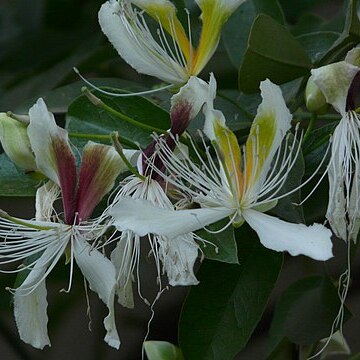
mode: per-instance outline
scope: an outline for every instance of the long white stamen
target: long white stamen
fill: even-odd
[[[103,94],[108,95],[114,97],[129,97],[147,95],[155,93],[169,89],[173,87],[173,85],[172,84],[168,85],[158,88],[155,89],[138,92],[121,94],[117,93],[110,92],[102,89],[98,87],[85,78],[79,71],[75,66],[73,69],[76,74],[88,85],[95,90]]]

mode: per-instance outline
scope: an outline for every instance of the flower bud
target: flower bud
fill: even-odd
[[[310,76],[307,83],[305,91],[305,100],[306,106],[309,111],[313,113],[319,114],[323,114],[327,111],[328,105],[327,103],[324,95],[320,89],[316,84],[313,79],[313,76]]]
[[[32,152],[30,142],[27,133],[27,125],[12,118],[8,116],[4,113],[0,113],[0,141],[4,151],[11,160],[18,166],[28,171],[33,171],[37,169],[34,156]]]

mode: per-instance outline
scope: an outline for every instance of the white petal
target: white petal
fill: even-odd
[[[134,240],[135,235],[129,231],[124,231],[121,235],[120,239],[117,244],[116,248],[112,251],[111,256],[111,261],[116,268],[117,276],[117,283],[116,292],[118,296],[118,300],[120,304],[128,308],[134,308],[134,302],[132,284],[132,272],[131,274],[133,252]]]
[[[357,46],[349,51],[346,56],[345,59],[345,61],[355,66],[360,67],[360,47]]]
[[[185,83],[188,78],[186,71],[167,54],[158,44],[149,32],[139,28],[135,24],[138,19],[131,19],[131,23],[124,17],[127,16],[123,13],[118,1],[112,0],[103,4],[99,12],[99,22],[102,30],[122,58],[131,66],[140,73],[154,76],[168,83]],[[128,10],[132,13],[131,9]]]
[[[27,130],[33,152],[34,152],[38,169],[50,179],[60,186],[60,182],[56,155],[53,140],[55,139],[61,143],[62,150],[72,154],[68,141],[68,136],[67,131],[57,126],[53,114],[49,112],[44,101],[41,97],[29,111],[30,123]]]
[[[185,286],[196,285],[199,283],[194,274],[194,264],[198,255],[198,246],[194,240],[192,234],[186,234],[178,237],[165,237],[159,236],[158,240],[160,257],[162,261],[164,269],[168,277],[170,286]]]
[[[256,162],[256,157],[260,158],[258,168],[254,173],[254,177],[247,184],[247,192],[246,196],[250,198],[248,202],[255,198],[262,187],[270,169],[275,155],[279,149],[286,134],[291,127],[292,115],[287,107],[281,91],[280,87],[274,84],[268,79],[261,82],[260,86],[262,101],[257,110],[257,113],[252,125],[247,143],[246,162],[255,166]],[[256,147],[260,150],[251,151],[248,147],[248,142],[253,142],[253,138],[257,139]],[[251,152],[252,159],[248,158]]]
[[[347,124],[351,120],[345,117],[341,121],[336,128],[333,135],[331,152],[332,154],[328,171],[329,189],[329,197],[326,217],[329,221],[329,223],[336,236],[345,240],[347,239],[346,203],[345,195],[350,189],[350,184],[348,184],[349,188],[345,190],[345,184],[344,179],[351,177],[347,176],[344,176],[344,169],[350,165],[345,163],[347,158],[351,163],[352,161],[351,156],[352,146],[342,140],[347,137],[347,133],[348,129]]]
[[[48,317],[47,314],[47,294],[45,280],[41,281],[35,290],[28,294],[22,294],[21,288],[28,286],[28,279],[26,279],[22,286],[15,291],[14,298],[14,313],[17,326],[21,340],[31,345],[36,348],[43,349],[46,345],[51,346],[47,330]],[[43,276],[46,270],[43,267],[43,271],[37,272],[38,281]],[[28,276],[29,279],[34,280],[34,276]],[[31,271],[36,272],[36,270]]]
[[[342,61],[311,70],[314,81],[324,94],[326,101],[330,104],[342,115],[344,115],[346,111],[346,104],[349,88],[355,76],[359,71],[359,67],[352,65],[346,61]]]
[[[155,207],[148,201],[140,199],[135,200],[129,197],[120,198],[118,203],[111,208],[109,212],[114,219],[114,224],[120,231],[131,230],[140,236],[144,236],[150,233],[172,237],[174,237],[195,231],[226,217],[234,213],[234,210],[222,207],[212,208],[207,208],[183,210],[174,210]]]
[[[172,110],[177,107],[181,107],[185,102],[190,108],[190,120],[196,117],[196,116],[200,111],[203,105],[206,101],[208,97],[209,85],[204,81],[198,78],[199,77],[192,76],[186,84],[180,89],[178,93],[172,96],[171,101],[171,106]]]
[[[89,284],[90,289],[97,293],[100,299],[105,303],[108,308],[109,312],[108,316],[104,320],[104,325],[107,333],[104,339],[109,345],[117,349],[120,347],[120,340],[116,328],[114,306],[114,297],[116,282],[116,275],[114,265],[104,255],[95,249],[91,249],[90,245],[81,239],[75,239],[74,244],[74,255],[76,262]]]
[[[332,252],[331,231],[322,225],[316,224],[309,226],[302,224],[295,224],[286,222],[274,217],[252,210],[245,210],[242,214],[244,218],[257,233],[262,244],[268,248],[277,251],[287,251],[294,256],[302,254],[317,260],[325,261],[333,256]]]
[[[54,211],[54,203],[58,198],[60,194],[60,189],[57,184],[56,184],[50,180],[44,184],[44,185],[37,189],[35,207],[36,211],[35,216],[37,221],[51,221],[51,217]]]

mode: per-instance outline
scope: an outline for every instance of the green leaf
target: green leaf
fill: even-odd
[[[229,220],[225,219],[215,224],[208,226],[207,229],[211,231],[203,230],[198,231],[197,234],[203,239],[212,244],[202,243],[200,240],[200,245],[203,252],[206,258],[209,259],[223,262],[233,264],[238,264],[237,248],[237,244],[235,239],[234,230],[233,226],[229,226],[224,230],[218,233],[218,231],[223,228],[228,224]]]
[[[322,58],[319,61],[319,65],[323,65],[337,61],[342,59],[346,53],[348,51],[359,43],[360,39],[360,23],[359,18],[357,12],[357,0],[349,0],[346,15],[345,23],[343,31],[341,35],[338,39]]]
[[[184,305],[180,320],[179,331],[180,346],[186,360],[210,360],[215,359],[222,360],[233,359],[236,354],[244,348],[262,315],[281,268],[282,264],[282,254],[271,251],[260,245],[256,235],[247,225],[243,225],[237,232],[239,252],[239,258],[240,266],[205,260],[197,275],[200,283],[197,287],[192,287]]]
[[[18,196],[16,197],[25,196],[34,196],[37,188],[39,184],[39,179],[35,179],[30,176],[17,168],[11,161],[7,156],[8,155],[4,154],[0,154],[0,196],[7,197]]]
[[[250,0],[243,3],[235,12],[224,26],[222,38],[223,38],[225,48],[230,58],[232,64],[233,64],[237,70],[242,62],[245,51],[247,47],[251,27],[256,17],[261,13],[269,15],[280,23],[284,23],[284,19],[282,10],[277,0]]]
[[[315,6],[320,6],[323,2],[324,4],[325,0],[304,0],[296,1],[280,0],[280,3],[283,9],[287,19],[288,19],[292,22],[294,22],[305,12],[311,11]]]
[[[160,341],[146,341],[144,344],[145,353],[146,353],[148,360],[184,360],[180,349],[174,345],[168,342]]]
[[[330,138],[333,133],[338,123],[334,121],[312,131],[308,137],[303,145],[303,153],[305,158],[306,170],[307,174],[311,175],[318,167],[320,163],[324,157],[328,148]],[[318,171],[322,172],[325,171],[328,161],[325,161],[323,167]]]
[[[299,18],[297,22],[294,26],[290,28],[291,33],[295,36],[297,36],[310,33],[317,32],[321,30],[321,28],[325,22],[323,18],[319,16],[309,13],[305,13]]]
[[[339,33],[327,31],[322,31],[320,32],[310,33],[299,36],[297,39],[302,45],[307,52],[312,62],[315,63],[323,57],[324,55],[331,47],[339,37],[340,35]]]
[[[67,130],[74,133],[101,134],[108,134],[116,130],[126,140],[137,143],[143,148],[151,142],[151,138],[152,130],[145,130],[127,122],[119,118],[92,104],[85,96],[81,96],[72,103],[69,107],[67,115]],[[170,123],[169,114],[164,110],[145,98],[135,96],[122,98],[111,97],[95,92],[94,94],[102,100],[106,104],[117,111],[143,124],[158,128],[165,130],[170,127]],[[75,141],[75,143],[81,146],[83,142]]]
[[[81,89],[85,83],[81,80],[68,85],[62,86],[50,91],[46,91],[41,94],[42,97],[46,103],[49,110],[50,111],[57,114],[62,113],[66,113],[71,103],[81,95]],[[117,78],[96,78],[88,80],[96,86],[101,87],[110,87],[118,89],[125,89],[128,91],[142,91],[144,88],[133,82]],[[16,107],[16,113],[23,114],[27,113],[29,109],[36,101],[39,98],[36,96],[21,103],[21,105]]]
[[[248,47],[244,56],[244,60],[239,70],[239,86],[242,91],[249,93],[258,91],[260,82],[268,78],[275,83],[280,84],[287,82],[308,74],[312,66],[311,61],[299,42],[295,39],[285,27],[278,23],[267,15],[259,15],[256,19],[251,30]]]
[[[302,279],[291,285],[282,295],[276,307],[270,330],[269,347],[270,353],[285,337],[296,344],[307,345],[311,345],[324,338],[329,336],[332,324],[338,312],[340,303],[336,289],[328,277],[314,276]],[[346,308],[345,313],[344,322],[348,320],[351,316]]]
[[[52,66],[44,70],[40,73],[32,76],[21,82],[16,86],[6,91],[0,99],[0,108],[9,109],[14,109],[22,103],[26,99],[37,97],[41,96],[43,92],[46,92],[61,84],[64,79],[73,73],[72,66],[77,66],[91,57],[97,51],[96,47],[99,43],[101,37],[97,36],[89,39],[76,49],[73,54],[64,59],[62,59]]]

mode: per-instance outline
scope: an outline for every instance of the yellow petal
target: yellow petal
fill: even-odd
[[[186,33],[182,25],[178,19],[176,15],[176,7],[168,0],[133,0],[132,2],[137,6],[142,9],[155,20],[160,23],[164,30],[170,34],[178,44],[184,55],[187,62],[190,62],[190,58],[194,52],[191,45]]]

